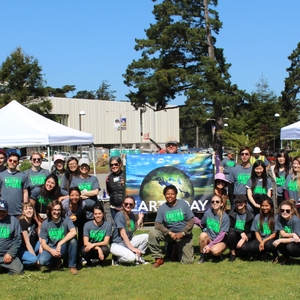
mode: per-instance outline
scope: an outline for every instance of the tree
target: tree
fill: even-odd
[[[76,95],[74,96],[73,97],[73,98],[86,99],[95,99],[95,93],[93,91],[89,91],[85,90],[83,91],[78,91]]]
[[[148,103],[156,108],[156,110],[164,109],[169,102],[179,95],[185,95],[187,99],[186,104],[194,107],[196,101],[200,111],[204,111],[216,120],[217,131],[223,127],[223,107],[233,106],[241,100],[242,95],[235,85],[230,84],[229,66],[223,55],[223,50],[215,47],[216,40],[212,35],[212,31],[217,35],[222,25],[216,11],[208,7],[217,5],[217,0],[206,1],[192,0],[164,0],[160,4],[156,4],[153,11],[157,24],[151,24],[149,29],[145,30],[147,39],[136,39],[135,50],[142,51],[140,60],[134,60],[127,68],[124,83],[128,86],[133,88],[127,96],[135,107],[141,107]],[[221,137],[216,133],[215,148],[221,154]]]
[[[107,82],[108,81],[103,80],[100,85],[98,89],[96,90],[95,95],[96,99],[103,100],[115,100],[116,98],[114,94],[117,91],[111,91],[110,88],[109,90],[110,86]]]
[[[29,108],[33,107],[36,108],[36,105],[31,106],[30,102],[35,99],[39,99],[38,104],[39,108],[38,111],[48,114],[52,107],[51,102],[43,98],[46,94],[46,90],[44,86],[45,82],[43,78],[42,69],[39,65],[38,60],[24,53],[21,48],[18,48],[10,54],[2,64],[0,70],[0,107],[2,107],[11,101],[16,100],[22,104],[26,104]]]
[[[67,96],[66,94],[70,92],[72,92],[76,90],[75,85],[65,85],[61,88],[53,88],[49,86],[46,87],[47,92],[47,96],[52,97],[59,97],[66,98]]]
[[[298,43],[296,49],[293,50],[291,54],[288,58],[291,62],[290,67],[286,69],[288,76],[285,80],[285,84],[284,89],[281,93],[281,96],[279,100],[281,104],[283,111],[283,116],[289,119],[289,123],[296,122],[300,111],[299,103],[300,104],[299,94],[300,90],[300,43]]]

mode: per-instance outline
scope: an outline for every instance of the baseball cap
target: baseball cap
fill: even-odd
[[[240,194],[236,196],[235,201],[236,202],[242,203],[246,203],[247,202],[247,198],[246,195],[242,194]]]
[[[166,145],[171,144],[173,144],[178,145],[178,141],[177,143],[176,139],[172,138],[166,141]]]
[[[55,163],[58,159],[59,160],[65,161],[65,159],[63,155],[59,154],[55,155],[54,156],[54,161]]]
[[[89,167],[90,163],[90,162],[88,158],[81,158],[79,161],[79,166],[83,165],[84,164],[88,165]]]
[[[8,211],[8,205],[7,201],[6,201],[2,199],[0,199],[0,210],[4,211]]]

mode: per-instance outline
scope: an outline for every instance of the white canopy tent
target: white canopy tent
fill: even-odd
[[[16,101],[14,100],[0,110],[0,126],[1,130],[0,137],[0,147],[13,148],[33,147],[42,146],[48,146],[48,157],[50,157],[50,146],[93,145],[94,138],[92,134],[87,133],[67,127],[44,117],[25,107]],[[94,156],[94,146],[93,148],[93,158]],[[95,161],[94,163],[94,173],[95,171]]]
[[[294,123],[289,125],[282,128],[281,127],[280,139],[283,140],[295,140],[300,139],[300,121]]]

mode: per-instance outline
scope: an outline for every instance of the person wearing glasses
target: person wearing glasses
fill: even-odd
[[[165,145],[166,147],[166,153],[169,154],[178,154],[178,143],[175,139],[171,139],[167,141]]]
[[[52,172],[52,174],[54,174],[58,177],[59,187],[60,185],[62,176],[63,176],[65,172],[65,167],[64,169],[65,163],[65,159],[63,155],[59,154],[54,156],[54,165],[55,169]]]
[[[22,202],[29,202],[27,186],[27,178],[24,173],[17,170],[17,165],[18,167],[20,157],[18,153],[13,152],[8,155],[7,163],[7,167],[4,171],[0,172],[0,183],[1,197],[7,201],[9,209],[8,212],[9,214],[18,218],[19,219],[22,215]]]
[[[106,187],[107,193],[110,197],[110,210],[112,219],[114,219],[115,215],[122,209],[122,204],[124,196],[125,190],[125,182],[124,173],[122,169],[123,165],[122,160],[119,156],[112,156],[109,160],[109,164],[111,172],[111,174],[107,177],[106,182]]]
[[[246,195],[246,186],[249,179],[251,175],[252,170],[252,166],[250,162],[251,151],[249,147],[245,146],[240,149],[239,154],[242,162],[240,164],[235,167],[230,169],[229,174],[229,180],[233,183],[234,187],[234,195],[232,200],[231,198],[231,204],[233,208],[233,206],[235,197],[238,195],[242,194]]]
[[[30,159],[32,167],[24,172],[27,176],[29,197],[30,196],[32,191],[35,187],[40,186],[44,184],[47,176],[50,174],[49,170],[44,170],[46,169],[41,168],[42,159],[42,155],[38,152],[33,152],[31,155]]]
[[[60,201],[54,200],[48,205],[47,212],[47,219],[43,222],[40,234],[41,245],[44,251],[41,254],[38,261],[41,266],[45,266],[52,267],[53,270],[59,270],[61,265],[61,259],[68,256],[68,265],[70,269],[70,273],[75,276],[78,272],[76,268],[77,253],[77,249],[76,230],[74,225],[72,221],[69,217],[65,217],[63,207]]]
[[[226,244],[227,234],[229,230],[230,226],[230,221],[228,215],[224,211],[224,207],[221,196],[214,195],[211,200],[211,204],[212,208],[206,211],[203,216],[201,220],[201,226],[204,227],[199,237],[200,258],[198,264],[204,263],[206,258],[207,254],[211,253],[215,257],[219,258],[221,261],[223,252],[226,248]]]
[[[143,212],[138,214],[138,218],[137,221],[134,214],[132,211],[135,206],[135,199],[130,196],[126,196],[122,203],[123,209],[117,213],[114,219],[114,228],[113,232],[111,248],[110,250],[113,256],[112,261],[112,265],[129,264],[146,264],[142,256],[145,252],[148,244],[148,234],[141,234],[133,236],[134,232],[142,223],[144,216]]]
[[[162,251],[160,245],[161,241],[176,243],[173,249],[178,257],[180,262],[184,264],[192,264],[194,261],[194,254],[192,230],[194,223],[194,215],[189,206],[185,201],[177,199],[178,189],[173,185],[169,185],[164,188],[163,193],[167,202],[163,204],[158,208],[155,223],[155,228],[150,231],[149,236],[149,248],[155,260],[153,267],[157,268],[164,264],[164,260],[162,257]]]
[[[273,243],[274,246],[277,247],[281,254],[283,255],[284,259],[281,264],[284,265],[290,263],[290,256],[295,257],[300,257],[300,220],[297,215],[297,211],[295,207],[294,202],[290,200],[286,200],[281,203],[280,208],[280,214],[277,220],[276,224],[280,234],[280,238],[275,240]]]
[[[89,175],[90,167],[90,162],[88,158],[81,158],[79,161],[79,170],[80,172],[78,177],[73,177],[69,187],[78,187],[81,193],[80,198],[84,201],[86,210],[86,220],[93,220],[93,208],[96,202],[99,191],[101,190],[98,179],[96,176]]]

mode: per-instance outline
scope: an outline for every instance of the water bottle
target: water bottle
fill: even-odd
[[[106,191],[107,190],[103,189],[103,194],[102,198],[105,199],[106,197]]]

